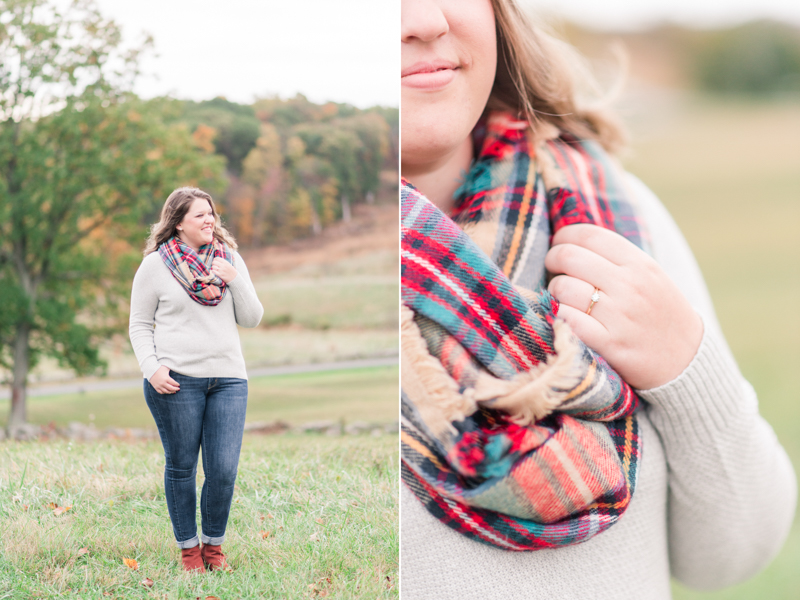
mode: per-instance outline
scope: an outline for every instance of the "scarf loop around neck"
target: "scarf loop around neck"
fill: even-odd
[[[212,243],[203,245],[197,252],[176,237],[172,237],[158,247],[158,251],[162,259],[174,277],[194,301],[204,306],[215,306],[222,302],[227,290],[227,284],[210,270],[215,257],[220,257],[233,264],[232,254],[227,244],[215,238]]]
[[[617,168],[596,144],[562,136],[534,146],[529,125],[497,112],[475,130],[481,150],[457,195],[457,206],[451,219],[404,179],[401,192],[401,248],[402,476],[405,483],[431,514],[465,537],[514,552],[582,543],[615,523],[629,505],[635,486],[640,445],[636,416],[637,395],[602,358],[579,341],[558,317],[558,303],[547,291],[543,261],[553,232],[570,223],[593,223],[616,231],[641,247],[645,245]]]

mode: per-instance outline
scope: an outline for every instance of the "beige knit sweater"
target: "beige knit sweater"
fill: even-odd
[[[699,269],[677,226],[657,199],[640,181],[630,178],[652,237],[655,257],[704,319],[705,334],[695,359],[678,378],[661,387],[640,393],[646,405],[640,413],[642,453],[638,483],[631,505],[617,524],[585,543],[574,546],[523,553],[507,552],[466,539],[431,516],[403,484],[401,492],[401,592],[403,600],[580,599],[603,600],[665,600],[670,598],[670,574],[694,589],[713,589],[744,581],[768,564],[780,549],[792,523],[796,500],[796,480],[790,461],[767,423],[759,416],[755,391],[741,375],[723,337]]]
[[[157,251],[144,258],[134,278],[132,289],[129,334],[134,351],[144,376],[147,380],[163,365],[181,374],[193,377],[226,377],[248,379],[236,325],[253,328],[258,325],[263,314],[263,308],[257,296],[244,261],[237,251],[233,253],[233,264],[238,273],[230,283],[224,298],[217,306],[205,306],[195,302],[173,276]]]

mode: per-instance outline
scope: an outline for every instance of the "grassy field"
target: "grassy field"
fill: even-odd
[[[37,443],[0,443],[0,599],[56,598],[222,598],[398,598],[398,436],[246,435],[244,442],[225,549],[235,572],[191,576],[183,573],[172,534],[163,491],[164,454],[159,442]],[[397,311],[398,279],[396,208],[386,207],[378,213],[380,228],[353,221],[355,232],[343,231],[327,242],[264,250],[262,265],[253,255],[253,280],[266,310],[261,328],[239,331],[247,366],[314,363],[398,353]],[[391,423],[398,419],[398,366],[250,378],[247,422],[282,420],[294,425],[312,421]],[[140,388],[28,398],[29,421],[39,424],[92,423],[98,426],[155,428]],[[127,340],[120,336],[102,347],[112,377],[140,374]],[[43,361],[30,380],[57,380],[70,376],[52,361]],[[137,560],[137,571],[127,567],[123,559]],[[5,425],[7,408],[0,418]]]
[[[795,375],[800,359],[800,157],[800,104],[755,104],[694,99],[676,105],[664,114],[640,114],[637,120],[648,127],[634,130],[634,151],[625,164],[657,193],[675,218],[696,255],[712,295],[721,325],[742,371],[758,392],[761,412],[772,425],[795,465],[800,465],[800,383]],[[675,584],[675,600],[750,600],[756,598],[783,600],[800,598],[800,527],[796,521],[789,539],[778,558],[765,572],[743,585],[712,593],[696,593]]]
[[[398,419],[398,396],[399,374],[396,366],[344,370],[253,378],[249,380],[247,421],[272,421],[279,419],[295,424],[317,420],[353,421],[357,420],[381,423],[390,423]],[[48,396],[29,398],[29,421],[33,423],[65,425],[71,421],[92,422],[100,429],[109,426],[155,428],[153,419],[146,405],[141,388]]]
[[[397,248],[392,248],[341,256],[327,264],[304,264],[282,272],[256,275],[254,283],[265,310],[261,328],[240,331],[244,351],[249,366],[315,362],[396,354],[398,346],[398,311],[399,285]]]
[[[398,258],[397,247],[389,249],[378,249],[356,256],[344,255],[330,264],[304,264],[287,271],[258,277],[255,282],[256,290],[265,308],[264,323],[283,324],[293,324],[312,330],[346,329],[363,330],[391,330],[396,332],[398,326],[397,303],[399,294]]]
[[[0,599],[19,599],[64,597],[86,599],[193,599],[214,596],[225,600],[251,598],[397,598],[398,516],[398,457],[396,436],[330,438],[323,436],[247,436],[244,443],[225,547],[233,572],[190,576],[182,571],[171,531],[163,491],[163,455],[158,442],[78,444],[58,442],[40,444],[0,442]],[[136,571],[125,564],[124,558],[137,561]],[[72,507],[61,514],[54,507]]]

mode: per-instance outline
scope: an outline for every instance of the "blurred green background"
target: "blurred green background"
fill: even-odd
[[[795,374],[800,357],[800,260],[800,107],[797,103],[756,102],[690,97],[672,108],[669,125],[637,141],[626,165],[657,193],[676,220],[692,248],[705,277],[722,327],[742,372],[758,392],[761,413],[773,427],[795,466],[800,464],[800,385]],[[795,520],[792,532],[780,555],[763,573],[745,584],[715,593],[695,593],[675,584],[676,599],[794,599],[800,597],[800,527]]]
[[[774,428],[794,465],[800,464],[800,385],[795,374],[800,358],[800,97],[800,29],[781,22],[759,21],[716,30],[704,30],[665,25],[644,31],[598,32],[562,22],[554,28],[581,50],[606,88],[620,75],[620,63],[614,60],[612,46],[621,42],[629,60],[625,89],[614,106],[629,129],[630,143],[622,162],[656,193],[674,217],[695,254],[709,288],[724,333],[743,373],[758,392],[761,413]],[[695,592],[675,582],[672,589],[676,600],[786,600],[800,598],[800,525],[796,522],[779,556],[760,575],[743,584],[715,592]]]

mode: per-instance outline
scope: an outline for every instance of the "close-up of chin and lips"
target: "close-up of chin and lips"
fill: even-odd
[[[617,160],[624,136],[618,122],[602,111],[583,108],[575,91],[580,76],[560,44],[531,22],[513,0],[401,0],[401,378],[402,390],[401,581],[403,598],[671,598],[671,578],[690,589],[713,590],[747,581],[774,560],[789,533],[795,511],[796,483],[792,465],[769,424],[759,415],[756,391],[741,374],[720,327],[704,279],[680,230],[656,195]]]

